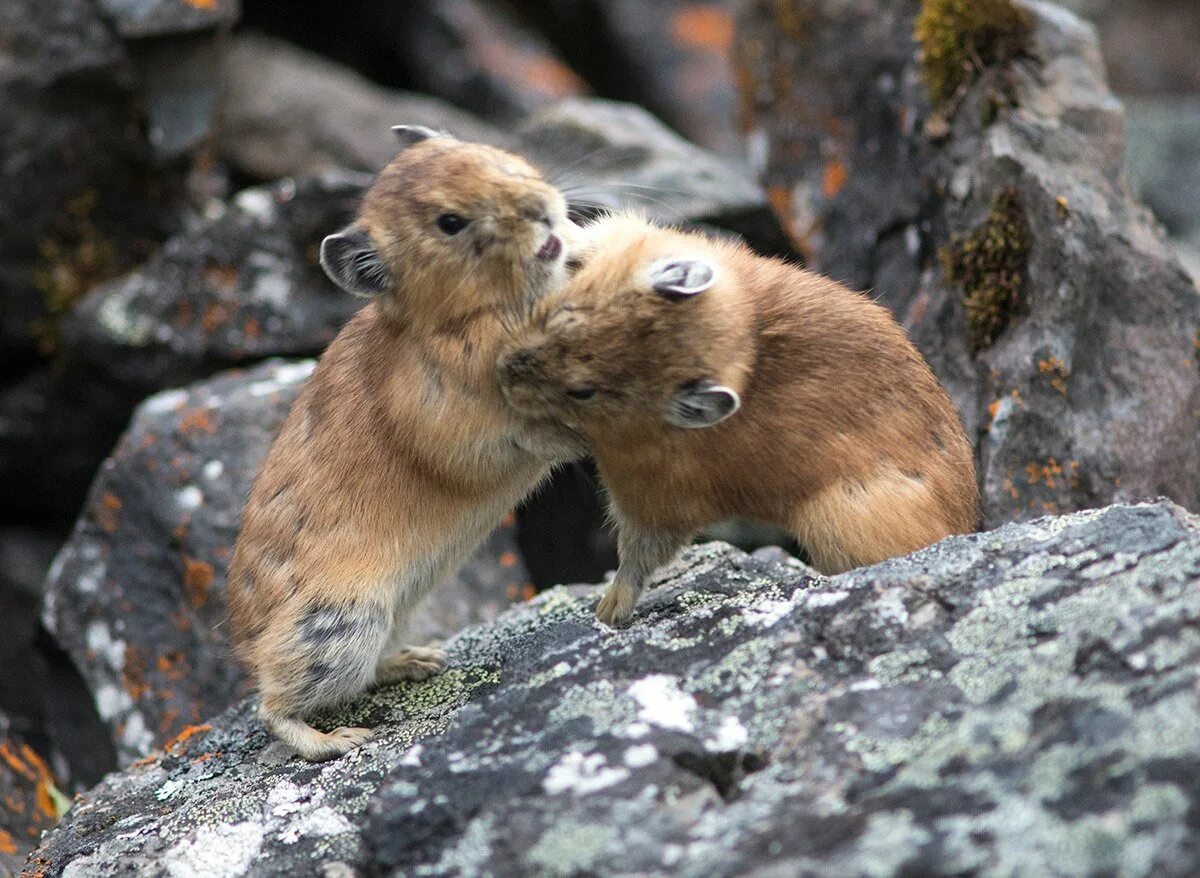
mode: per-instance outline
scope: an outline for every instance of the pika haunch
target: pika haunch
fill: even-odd
[[[442,650],[405,644],[406,622],[417,601],[450,571],[546,473],[552,462],[576,456],[569,435],[514,417],[499,395],[493,367],[501,344],[525,322],[537,298],[565,281],[563,235],[570,233],[563,196],[522,159],[497,149],[466,143],[415,126],[395,129],[405,147],[365,194],[357,220],[321,244],[321,263],[333,281],[352,294],[373,298],[336,336],[296,400],[253,485],[228,578],[235,647],[257,681],[262,717],[272,732],[311,761],[341,754],[372,737],[369,729],[347,727],[321,733],[304,720],[310,711],[348,698],[376,683],[427,678],[444,667]]]
[[[978,494],[971,449],[956,409],[926,363],[886,309],[835,282],[774,259],[757,256],[741,244],[655,227],[632,215],[599,219],[581,230],[578,273],[566,287],[541,299],[524,334],[504,349],[496,366],[504,396],[515,412],[533,419],[555,419],[583,436],[595,457],[619,530],[620,568],[596,609],[600,620],[616,626],[629,619],[649,573],[666,562],[702,527],[738,515],[780,525],[795,534],[820,572],[833,573],[912,551],[978,525]]]

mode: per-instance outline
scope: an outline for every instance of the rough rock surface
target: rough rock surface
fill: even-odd
[[[790,249],[761,189],[749,170],[684,140],[648,112],[635,105],[597,99],[578,99],[559,102],[531,116],[518,130],[518,147],[540,164],[574,204],[604,208],[636,207],[654,219],[671,224],[704,223],[740,234],[759,250],[772,253]]]
[[[416,124],[451,132],[462,139],[505,145],[508,137],[469,114],[429,96],[383,89],[340,65],[282,41],[251,34],[240,34],[230,40],[222,59],[223,106],[217,132],[217,149],[234,167],[252,177],[266,180],[289,176],[312,174],[337,168],[376,173],[395,156],[398,147],[389,127],[398,124]]]
[[[428,682],[384,688],[323,719],[323,723],[377,722],[379,737],[359,751],[321,766],[289,759],[242,703],[82,797],[29,861],[44,876],[106,874],[118,869],[165,874],[633,874],[656,875],[936,874],[1185,875],[1200,869],[1200,741],[1194,732],[1200,719],[1200,531],[1197,519],[1165,501],[1052,517],[946,541],[911,556],[828,579],[766,550],[751,557],[718,543],[689,550],[642,603],[630,628],[614,633],[593,620],[594,597],[559,588],[449,641],[449,670]]]
[[[338,172],[244,190],[215,217],[169,240],[156,255],[136,271],[92,290],[62,323],[63,353],[55,369],[36,373],[0,394],[0,409],[12,412],[11,421],[0,416],[0,475],[15,488],[6,505],[20,514],[75,514],[96,468],[112,448],[135,406],[150,393],[203,378],[220,370],[272,356],[310,356],[321,352],[347,318],[363,304],[331,285],[318,265],[317,250],[321,237],[349,220],[368,176]]]
[[[259,463],[314,363],[271,361],[248,371],[222,374],[207,382],[153,396],[138,408],[131,425],[97,476],[81,519],[48,575],[43,622],[73,659],[92,692],[100,715],[111,730],[119,761],[127,763],[233,702],[247,691],[242,673],[231,655],[225,618],[224,583],[246,498]],[[454,580],[435,592],[414,631],[414,639],[442,638],[468,624],[490,617],[524,592],[526,577],[511,525],[497,532]]]
[[[0,712],[0,876],[17,875],[28,854],[37,844],[43,831],[52,827],[58,818],[55,784],[46,763],[17,735],[11,731],[7,718]]]
[[[963,87],[932,106],[913,35],[917,0],[886,5],[820,0],[800,4],[802,15],[763,0],[747,10],[737,49],[752,139],[757,145],[764,180],[815,268],[871,292],[895,311],[954,398],[977,445],[986,521],[991,523],[1163,494],[1196,509],[1200,498],[1200,298],[1147,212],[1133,203],[1124,181],[1121,107],[1107,88],[1093,29],[1059,7],[1039,2],[1019,2],[1032,27],[1015,60],[974,71]],[[928,0],[923,6],[950,45],[967,43],[946,11],[965,6]]]

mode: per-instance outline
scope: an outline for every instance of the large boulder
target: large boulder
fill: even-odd
[[[342,65],[282,41],[250,33],[237,35],[228,42],[222,57],[221,79],[223,91],[216,143],[219,154],[237,170],[255,179],[270,180],[290,176],[315,174],[337,168],[375,173],[396,156],[397,145],[389,127],[398,124],[416,124],[451,132],[462,139],[506,146],[510,138],[473,116],[435,98],[413,93],[389,90],[372,83]]]
[[[150,260],[133,272],[91,290],[61,322],[62,354],[58,363],[0,391],[0,475],[14,488],[4,500],[11,513],[36,519],[73,520],[95,470],[124,428],[135,405],[151,393],[271,356],[310,356],[319,353],[361,303],[330,284],[318,264],[317,250],[321,237],[350,219],[368,177],[339,171],[245,190],[212,217],[168,241]]]
[[[127,432],[96,476],[83,515],[48,575],[43,621],[78,667],[110,732],[120,763],[137,759],[247,693],[244,675],[231,653],[224,595],[226,575],[253,475],[314,363],[271,361],[247,371],[222,374],[209,381],[155,395],[139,407]],[[434,594],[414,627],[413,639],[443,638],[466,625],[489,617],[524,593],[526,580],[511,521],[484,544],[459,574]]]
[[[911,0],[886,5],[820,0],[804,4],[804,13],[762,0],[747,9],[739,42],[740,73],[764,181],[813,267],[874,295],[893,309],[951,393],[977,446],[985,519],[990,524],[1163,493],[1194,509],[1200,500],[1200,298],[1147,211],[1133,203],[1124,180],[1121,106],[1108,90],[1093,29],[1061,8],[1043,2]]]
[[[743,236],[753,247],[764,252],[791,252],[789,245],[763,191],[748,168],[736,160],[724,159],[680,137],[647,111],[635,105],[599,99],[576,99],[559,102],[533,114],[516,131],[519,149],[543,167],[550,178],[578,207],[606,209],[636,208],[653,219],[668,224],[704,223]]]
[[[255,875],[668,874],[929,874],[1188,875],[1200,870],[1199,787],[1200,521],[1161,501],[1048,518],[943,542],[910,556],[827,579],[769,550],[749,556],[718,543],[688,550],[644,599],[629,629],[615,632],[595,622],[595,595],[559,588],[450,640],[448,671],[426,682],[385,687],[321,718],[321,724],[372,723],[379,736],[361,749],[325,765],[302,762],[268,739],[249,702],[241,703],[83,796],[30,860],[46,876],[114,873]]]

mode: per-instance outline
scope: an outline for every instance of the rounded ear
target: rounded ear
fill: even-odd
[[[403,148],[407,147],[419,142],[440,136],[438,132],[425,126],[415,125],[395,125],[391,129]]]
[[[666,298],[674,300],[688,298],[709,289],[714,282],[716,274],[715,266],[705,260],[666,259],[652,264],[650,271],[651,283],[655,291]]]
[[[366,230],[357,224],[353,224],[323,239],[320,249],[320,263],[331,280],[346,292],[361,297],[373,297],[392,290],[391,274]]]
[[[731,388],[719,385],[707,380],[697,380],[682,386],[671,399],[665,418],[667,422],[679,427],[688,428],[700,428],[712,426],[724,420],[733,414],[740,408],[741,402],[739,394]]]

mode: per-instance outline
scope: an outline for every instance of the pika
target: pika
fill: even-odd
[[[330,278],[345,291],[373,299],[336,335],[296,400],[253,483],[229,574],[229,603],[236,650],[258,683],[261,717],[272,732],[310,761],[343,754],[373,736],[368,728],[340,728],[325,734],[304,721],[309,711],[347,699],[377,683],[428,678],[444,666],[442,650],[404,644],[407,619],[418,600],[451,570],[546,473],[553,462],[579,455],[562,429],[541,430],[514,417],[502,403],[493,371],[499,344],[527,320],[537,297],[565,282],[563,237],[570,226],[563,196],[522,159],[497,149],[463,142],[417,126],[394,128],[404,147],[365,194],[356,221],[322,241],[319,260]]]
[[[521,339],[503,351],[496,366],[503,394],[513,410],[526,417],[557,419],[583,436],[595,457],[619,530],[620,568],[595,611],[602,622],[616,626],[628,621],[649,574],[668,561],[701,527],[736,515],[776,524],[794,533],[818,570],[831,574],[915,550],[947,536],[976,529],[979,515],[972,451],[956,409],[924,360],[885,308],[831,280],[729,242],[652,226],[633,215],[616,215],[584,226],[579,235],[578,271],[568,286],[542,299]]]

